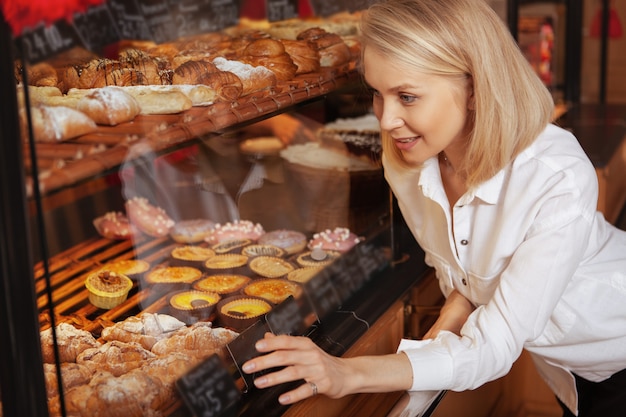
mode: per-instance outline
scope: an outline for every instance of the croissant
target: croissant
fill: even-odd
[[[66,391],[76,386],[89,383],[90,379],[94,373],[92,369],[84,365],[70,362],[63,362],[60,367],[62,376],[64,390]],[[58,395],[58,389],[57,380],[56,365],[49,363],[44,363],[44,375],[48,398],[51,398]]]
[[[320,71],[320,55],[317,46],[312,42],[304,40],[295,40],[281,39],[285,49],[297,67],[296,74],[300,74],[316,72]]]
[[[140,316],[131,316],[126,319],[102,330],[101,334],[101,338],[106,341],[111,341],[115,340],[123,342],[134,342],[138,343],[146,349],[150,350],[157,341],[170,336],[173,332],[182,328],[186,325],[179,320],[169,315],[161,314],[144,313]]]
[[[172,84],[203,84],[213,88],[216,92],[218,98],[227,101],[233,101],[240,97],[243,91],[243,86],[242,82],[234,73],[227,71],[220,71],[214,64],[204,61],[187,61],[179,66],[174,72],[172,79]]]
[[[140,344],[132,342],[127,343],[116,341],[110,341],[96,348],[91,348],[84,351],[77,357],[76,362],[85,365],[94,370],[104,370],[116,376],[124,374],[133,369],[141,367],[147,359],[156,357],[152,352],[143,348]]]
[[[85,350],[99,346],[100,344],[91,333],[76,328],[70,324],[64,323],[59,323],[56,328],[57,344],[59,352],[59,358],[60,362],[75,362],[77,356]],[[40,333],[43,359],[44,363],[54,363],[55,361],[53,348],[52,329],[48,328]]]
[[[47,87],[55,87],[58,85],[59,81],[56,69],[51,65],[45,62],[41,62],[29,66],[23,67],[18,63],[15,64],[15,74],[16,82],[20,83],[26,81],[32,86]],[[26,71],[26,78],[24,78],[24,71]]]
[[[178,332],[169,338],[161,340],[153,346],[152,352],[158,355],[165,355],[176,352],[201,359],[205,358],[218,351],[235,338],[238,334],[230,330],[223,328],[212,328],[210,323],[206,322],[198,322],[193,325]]]
[[[145,80],[145,84],[152,85],[170,84],[168,74],[169,76],[169,62],[161,58],[153,58],[145,52],[137,49],[126,49],[120,53],[119,60],[122,67],[132,69],[141,73]]]
[[[254,66],[264,66],[274,72],[278,80],[291,80],[297,72],[298,68],[286,51],[284,46],[280,41],[273,39],[258,39],[250,43],[244,50],[241,59],[244,62]]]
[[[262,66],[255,67],[249,64],[233,60],[228,60],[222,57],[218,57],[213,60],[213,64],[220,70],[234,73],[242,82],[242,95],[244,96],[275,86],[277,82],[277,77],[272,71]]]
[[[301,32],[297,37],[298,40],[307,40],[316,44],[318,48],[320,56],[320,65],[323,67],[328,67],[337,66],[349,63],[351,59],[351,52],[348,46],[339,35],[330,32],[318,27],[314,27]]]

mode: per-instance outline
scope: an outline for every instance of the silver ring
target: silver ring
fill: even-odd
[[[311,382],[308,382],[312,390],[313,396],[316,396],[318,393],[318,389],[315,383]]]

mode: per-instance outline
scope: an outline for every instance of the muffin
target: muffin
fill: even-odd
[[[104,309],[110,309],[117,306],[126,300],[129,292],[133,285],[132,280],[125,275],[112,271],[100,270],[91,274],[86,278],[85,285],[89,292],[89,301],[96,307]]]
[[[221,297],[217,293],[193,290],[177,291],[169,297],[169,305],[171,314],[187,324],[192,324],[198,321],[207,320],[212,313],[217,303],[220,301]]]
[[[240,290],[250,281],[249,277],[243,275],[233,274],[218,274],[214,275],[210,275],[197,281],[193,284],[193,288],[197,290],[212,292],[219,294],[229,294]]]

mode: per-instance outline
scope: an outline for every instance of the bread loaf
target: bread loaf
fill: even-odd
[[[31,107],[31,118],[34,140],[38,142],[59,142],[74,138],[95,131],[97,127],[95,122],[85,114],[77,110],[63,106],[57,106],[37,105]],[[24,133],[28,131],[27,118],[25,108],[20,111],[22,127]]]
[[[140,105],[136,99],[122,89],[113,87],[104,87],[90,92],[78,100],[76,104],[76,109],[90,116],[97,124],[108,125],[115,125],[133,120],[141,111]]]

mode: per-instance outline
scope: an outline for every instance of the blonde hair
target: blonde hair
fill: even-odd
[[[554,104],[550,93],[530,66],[504,23],[484,0],[389,0],[371,6],[363,15],[361,26],[363,50],[372,48],[392,62],[421,72],[458,79],[462,77],[470,80],[473,91],[473,106],[468,115],[470,125],[468,145],[462,166],[456,168],[466,179],[466,184],[471,187],[489,179],[516,157],[520,152],[531,144],[551,120]],[[388,136],[383,132],[383,150],[389,160],[403,166],[410,167]]]

